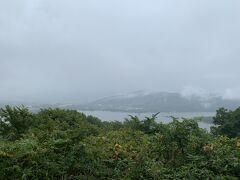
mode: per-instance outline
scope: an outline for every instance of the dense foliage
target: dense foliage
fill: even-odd
[[[216,126],[217,127],[212,127],[212,133],[216,135],[226,135],[229,137],[240,137],[240,107],[233,111],[229,110],[228,110],[224,108],[220,108],[217,112],[216,116],[213,118],[213,122]]]
[[[39,112],[34,114],[30,112],[25,107],[13,108],[8,106],[0,111],[0,175],[1,179],[240,179],[240,139],[232,137],[237,133],[235,133],[229,137],[213,135],[198,127],[197,121],[185,119],[181,121],[174,119],[172,123],[166,124],[156,123],[155,119],[157,114],[141,120],[137,117],[131,117],[123,122],[102,122],[97,118],[85,115],[76,111],[57,109],[43,109]],[[219,112],[215,118],[215,122],[221,122],[229,116],[219,116]],[[232,115],[231,118],[236,117],[237,120],[237,115]]]

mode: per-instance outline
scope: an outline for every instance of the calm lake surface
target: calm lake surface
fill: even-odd
[[[120,112],[100,111],[83,111],[79,110],[79,111],[84,113],[87,115],[91,115],[97,117],[102,120],[105,121],[124,121],[124,119],[129,117],[129,115],[136,116],[137,116],[141,119],[145,118],[143,117],[148,117],[152,116],[153,113],[138,113]],[[168,123],[172,121],[171,115],[172,116],[178,118],[185,118],[204,117],[211,117],[215,116],[216,113],[214,112],[163,112],[158,115],[156,120],[158,121],[156,122]],[[211,126],[214,124],[203,122],[199,122],[199,127],[203,128],[209,131]]]

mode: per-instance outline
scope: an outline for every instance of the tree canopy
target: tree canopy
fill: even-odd
[[[240,108],[238,108],[235,110],[234,111],[228,110],[224,108],[219,108],[221,109],[217,110],[216,116],[213,118],[213,122],[216,126],[211,128],[212,133],[216,135],[226,135],[229,137],[240,137]]]
[[[198,123],[194,120],[188,119],[181,120],[175,119],[169,124],[156,123],[156,115],[142,119],[131,116],[123,122],[106,122],[99,119],[73,110],[55,109],[43,109],[36,113],[30,113],[26,107],[13,107],[7,106],[0,111],[1,122],[0,123],[0,177],[3,179],[240,179],[240,139],[236,137],[237,133],[232,125],[233,134],[221,127],[232,122],[236,123],[239,113],[239,109],[233,112],[222,109],[218,110],[216,117],[214,119],[215,124],[220,124],[212,134],[198,127]]]

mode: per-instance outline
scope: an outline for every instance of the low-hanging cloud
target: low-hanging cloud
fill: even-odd
[[[0,1],[0,78],[1,82],[0,93],[0,100],[20,100],[50,102],[73,102],[88,101],[106,95],[123,92],[134,91],[140,89],[150,89],[162,91],[174,91],[188,93],[192,92],[206,94],[210,92],[219,93],[226,97],[238,97],[237,88],[237,82],[240,77],[239,69],[240,13],[240,1],[227,2],[223,0],[199,1],[184,0],[162,1],[153,0],[147,1],[128,0],[114,1],[107,0],[99,1],[95,0],[83,1],[72,0],[68,2],[61,0],[21,0]],[[205,90],[196,91],[190,88],[186,89],[186,87],[198,87]]]

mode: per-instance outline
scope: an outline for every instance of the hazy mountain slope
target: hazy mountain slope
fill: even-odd
[[[157,92],[148,93],[141,91],[136,91],[136,92],[108,97],[103,98],[87,104],[71,106],[70,108],[76,109],[87,110],[97,110],[118,111],[141,112],[174,112],[172,111],[179,112],[191,112],[210,111],[214,111],[220,107],[224,107],[228,108],[233,109],[240,106],[240,100],[225,100],[218,96],[213,96],[205,98],[196,96],[186,97],[181,96],[179,93]]]

